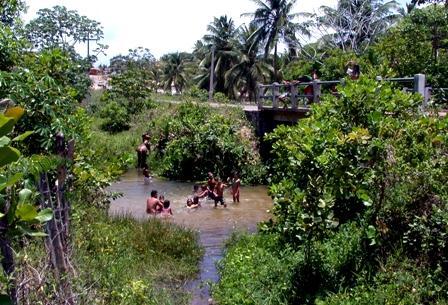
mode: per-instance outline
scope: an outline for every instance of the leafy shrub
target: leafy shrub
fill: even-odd
[[[197,86],[192,86],[186,91],[184,95],[191,98],[204,102],[208,100],[208,91],[204,89],[202,89]]]
[[[219,264],[220,281],[212,288],[213,296],[218,304],[225,305],[241,304],[248,305],[273,304],[288,304],[291,284],[290,283],[292,276],[292,267],[298,261],[303,261],[303,256],[299,253],[295,253],[289,249],[276,251],[277,246],[276,237],[272,235],[234,235],[232,243],[227,248],[225,257]]]
[[[316,300],[316,305],[357,305],[380,304],[401,304],[405,305],[424,304],[447,304],[446,285],[446,281],[444,284],[444,276],[439,269],[430,272],[426,269],[416,265],[413,261],[408,260],[401,255],[404,253],[398,252],[392,256],[382,265],[382,269],[370,281],[368,278],[360,279],[357,286],[334,293],[329,294],[327,297],[323,297]]]
[[[256,147],[256,140],[243,114],[234,109],[227,109],[225,113],[221,113],[216,109],[187,102],[177,107],[173,107],[159,117],[155,118],[149,130],[152,134],[151,139],[157,155],[162,159],[159,165],[162,174],[172,179],[189,180],[203,180],[206,176],[207,172],[211,171],[224,179],[230,176],[233,171],[238,171],[246,183],[251,183],[259,181],[263,178],[263,168]]]
[[[229,99],[225,94],[220,92],[216,92],[213,96],[214,101],[215,101],[219,103],[225,103],[223,104],[229,103],[230,100]]]
[[[378,84],[372,80],[362,79],[357,82],[350,82],[344,87],[339,88],[341,97],[328,97],[321,106],[314,107],[312,116],[299,122],[296,127],[279,127],[269,138],[274,141],[273,183],[271,193],[275,196],[278,231],[290,241],[298,241],[309,233],[315,237],[323,236],[342,223],[349,221],[363,215],[370,217],[369,224],[377,228],[377,232],[389,233],[381,237],[389,240],[400,237],[394,233],[404,232],[399,220],[392,220],[398,215],[407,218],[409,214],[418,213],[416,206],[423,203],[434,194],[446,198],[447,187],[435,177],[447,168],[436,164],[446,164],[442,155],[446,148],[446,136],[442,135],[447,123],[436,119],[418,116],[419,97],[392,90],[389,84]],[[398,231],[390,229],[394,226]]]
[[[111,132],[118,132],[129,129],[130,125],[129,126],[130,120],[130,116],[127,111],[123,106],[118,103],[114,101],[111,101],[106,104],[101,111],[101,116],[106,120],[102,123],[101,127],[103,130]]]
[[[151,87],[149,71],[145,69],[136,67],[129,67],[129,68],[113,76],[110,82],[111,88],[105,91],[104,95],[102,96],[102,100],[107,102],[112,100],[119,102],[122,106],[126,108],[128,113],[132,115],[142,112],[142,110],[154,108],[156,105],[151,98]]]

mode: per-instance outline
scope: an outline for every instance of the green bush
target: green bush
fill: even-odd
[[[397,252],[382,265],[382,269],[371,279],[365,278],[360,280],[357,286],[351,287],[318,299],[315,302],[316,305],[359,305],[382,304],[400,304],[404,305],[425,304],[448,304],[446,289],[446,282],[443,275],[440,270],[430,271],[415,264],[415,262],[403,258],[403,253]]]
[[[121,105],[115,101],[110,101],[102,108],[100,116],[105,119],[101,125],[101,129],[114,133],[129,129],[130,127],[130,116],[127,111],[126,108]]]
[[[234,235],[232,243],[227,248],[225,257],[219,264],[220,281],[212,288],[213,296],[217,303],[223,305],[243,304],[248,305],[275,304],[287,304],[290,297],[291,289],[292,267],[299,261],[303,261],[303,255],[300,253],[295,253],[289,249],[277,251],[278,244],[274,235]]]
[[[202,102],[206,102],[208,99],[208,91],[204,89],[202,89],[197,86],[192,86],[186,91],[184,95],[191,98],[198,100]]]
[[[263,169],[257,149],[257,143],[252,131],[242,112],[236,109],[218,109],[186,102],[179,106],[169,108],[161,116],[155,117],[149,129],[153,146],[157,155],[160,159],[159,166],[161,174],[169,178],[183,180],[204,180],[208,171],[210,171],[224,179],[230,176],[233,171],[238,171],[245,183],[255,183],[263,180]]]
[[[222,103],[226,104],[229,103],[230,100],[229,99],[225,94],[220,92],[216,92],[213,96],[213,99],[215,102]]]

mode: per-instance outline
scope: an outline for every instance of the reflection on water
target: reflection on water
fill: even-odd
[[[144,185],[142,175],[133,170],[123,175],[120,181],[111,186],[111,191],[122,192],[123,196],[112,202],[110,209],[111,215],[124,214],[129,214],[136,218],[146,218],[146,199],[152,190],[157,190],[160,195],[164,195],[166,199],[170,200],[174,216],[171,220],[181,225],[193,228],[200,232],[200,240],[205,249],[204,257],[200,267],[200,274],[197,280],[192,284],[193,298],[192,304],[197,305],[208,304],[209,293],[206,286],[200,284],[205,281],[217,282],[218,276],[215,264],[222,256],[223,243],[234,229],[254,231],[258,222],[269,219],[270,215],[267,211],[272,207],[272,200],[267,194],[266,187],[261,186],[241,188],[240,203],[233,204],[230,192],[225,193],[227,208],[220,207],[214,208],[214,201],[203,201],[201,208],[190,210],[185,207],[186,197],[192,193],[193,184],[170,181],[154,178],[150,185]]]

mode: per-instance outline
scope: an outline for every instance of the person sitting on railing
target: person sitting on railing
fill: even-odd
[[[346,72],[349,77],[353,80],[357,80],[359,78],[360,74],[360,66],[354,61],[349,61],[346,66]]]
[[[291,90],[291,86],[296,84],[296,82],[295,81],[291,81],[285,80],[281,83],[285,85],[285,92],[278,96],[279,100],[279,101],[283,103],[283,108],[287,108],[290,100]]]
[[[291,91],[291,87],[297,85],[301,83],[309,83],[318,78],[317,74],[315,70],[312,71],[312,76],[307,75],[301,76],[296,80],[289,81],[287,80],[283,81],[283,83],[288,90],[279,96],[279,100],[284,103],[284,108],[287,108],[288,102],[290,101]],[[310,84],[305,86],[303,90],[305,98],[309,101],[307,102],[313,102],[314,94],[313,86],[314,85]]]

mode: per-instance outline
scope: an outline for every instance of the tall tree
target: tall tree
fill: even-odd
[[[85,16],[81,16],[77,11],[69,10],[63,6],[55,6],[50,9],[48,8],[42,9],[37,12],[38,17],[26,25],[26,31],[28,36],[34,47],[39,49],[56,48],[60,48],[66,51],[70,51],[74,52],[74,47],[81,43],[88,43],[92,40],[96,41],[96,49],[93,50],[93,54],[97,55],[102,52],[108,47],[99,42],[104,36],[102,27],[100,23]]]
[[[0,0],[0,22],[8,26],[12,26],[15,20],[19,17],[20,13],[24,11],[26,6],[25,7],[25,2],[21,0]]]
[[[204,88],[208,87],[208,83],[210,75],[210,70],[212,57],[214,57],[214,64],[213,62],[215,80],[214,82],[216,91],[225,93],[229,92],[225,86],[225,74],[232,66],[236,60],[235,39],[236,41],[237,30],[232,19],[226,16],[222,16],[218,18],[214,18],[213,22],[207,26],[208,33],[203,37],[202,52],[206,56],[202,59],[200,69],[202,72],[196,78],[199,86]],[[198,50],[194,53],[199,54]]]
[[[323,14],[317,18],[317,27],[323,35],[322,39],[332,47],[336,46],[348,51],[353,51],[358,54],[362,53],[365,49],[375,41],[379,35],[383,33],[396,21],[399,16],[398,12],[398,5],[395,0],[384,2],[381,0],[339,0],[336,8],[325,6],[320,7]]]
[[[254,39],[253,33],[257,30],[253,24],[248,27],[244,25],[239,32],[239,37],[237,45],[238,55],[238,61],[232,68],[227,71],[225,75],[226,87],[233,89],[234,97],[247,95],[250,101],[254,100],[256,91],[257,82],[267,82],[273,73],[273,67],[264,60],[258,56],[259,52],[259,44],[253,41]]]
[[[264,54],[266,59],[273,48],[274,50],[273,66],[274,68],[274,77],[277,77],[277,66],[276,62],[277,58],[277,50],[279,41],[284,41],[288,44],[296,39],[295,36],[298,31],[308,35],[307,28],[297,22],[297,18],[302,14],[292,12],[292,11],[297,0],[252,0],[258,7],[254,13],[246,13],[242,16],[249,16],[253,18],[251,23],[257,27],[257,30],[252,34],[257,38],[253,41],[263,41],[264,45]]]
[[[181,53],[178,52],[174,53],[170,53],[165,55],[161,57],[162,65],[162,77],[165,90],[171,90],[173,85],[177,93],[182,93],[183,90],[188,83],[189,74],[188,69],[188,63],[191,62],[192,55],[188,53]]]
[[[148,48],[138,47],[135,49],[129,49],[127,55],[118,55],[111,58],[109,67],[112,73],[121,73],[127,71],[125,70],[133,69],[152,70],[155,64],[155,59],[154,57]]]

